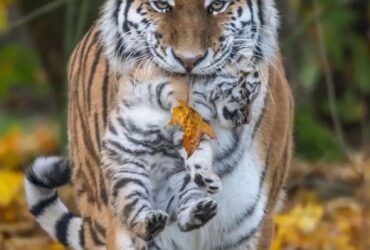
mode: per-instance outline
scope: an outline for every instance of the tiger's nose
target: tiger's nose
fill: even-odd
[[[208,52],[196,54],[195,55],[187,56],[181,53],[177,52],[176,53],[173,49],[172,52],[176,60],[185,68],[188,73],[191,72],[194,67],[198,64],[206,57]]]

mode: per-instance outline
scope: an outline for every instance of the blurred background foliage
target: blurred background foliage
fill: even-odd
[[[370,93],[370,60],[369,1],[333,0],[318,0],[316,11],[312,1],[303,1],[291,0],[285,1],[282,13],[283,17],[283,36],[281,40],[289,77],[291,82],[296,100],[297,109],[296,116],[296,147],[298,155],[307,159],[332,160],[340,160],[344,158],[339,136],[335,132],[331,116],[330,101],[325,74],[330,74],[334,84],[335,103],[338,119],[344,133],[343,137],[348,146],[355,149],[363,149],[369,141],[370,135],[369,117]],[[317,28],[322,30],[325,49],[329,62],[330,72],[325,72],[322,51],[320,51],[320,40]]]
[[[364,150],[367,146],[370,136],[369,116],[370,88],[369,0],[319,0],[316,11],[312,1],[288,0],[278,2],[282,17],[281,45],[287,72],[296,98],[296,127],[295,132],[297,156],[304,159],[315,160],[338,161],[345,159],[341,140],[343,139],[347,147],[356,150]],[[0,83],[1,112],[8,117],[15,117],[18,113],[20,118],[24,118],[24,111],[32,117],[34,111],[48,115],[59,116],[61,129],[62,142],[65,141],[65,128],[64,124],[65,108],[65,80],[66,64],[71,51],[89,26],[95,19],[102,1],[72,0],[56,0],[52,1],[38,0],[29,1],[21,0],[0,0]],[[328,72],[333,79],[337,120],[343,132],[343,138],[338,135],[333,124],[333,115],[325,76]],[[322,28],[324,47],[329,61],[330,71],[325,73],[317,28]],[[5,126],[1,126],[0,133],[4,132]]]
[[[287,72],[296,101],[295,134],[297,163],[293,166],[292,180],[288,188],[291,199],[285,214],[275,220],[280,229],[273,249],[282,249],[285,243],[290,242],[291,249],[358,249],[353,242],[359,242],[363,230],[368,228],[360,221],[370,217],[368,210],[369,189],[366,174],[370,174],[370,164],[366,159],[370,153],[370,0],[277,0],[282,19],[280,42]],[[34,223],[24,209],[24,200],[21,192],[23,169],[36,155],[66,153],[66,65],[72,50],[97,16],[103,0],[0,0],[0,195],[0,249],[60,249],[64,248],[41,237],[32,237],[33,248],[29,242],[10,237],[14,230],[22,235],[35,227]],[[334,244],[319,238],[330,233]],[[356,218],[344,223],[347,217]],[[340,241],[333,240],[338,236]]]

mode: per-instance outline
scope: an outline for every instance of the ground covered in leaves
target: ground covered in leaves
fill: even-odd
[[[288,186],[288,196],[283,213],[275,217],[276,229],[276,236],[273,246],[273,250],[356,250],[369,249],[370,243],[369,237],[370,211],[369,207],[370,193],[369,179],[370,173],[370,162],[362,159],[359,155],[353,164],[345,163],[338,164],[318,163],[309,163],[296,160],[292,167],[292,171]],[[52,126],[41,123],[26,131],[19,128],[12,128],[0,137],[0,250],[64,250],[62,246],[52,241],[36,224],[28,212],[24,199],[23,180],[24,166],[36,155],[53,153],[57,148],[58,143]],[[62,191],[63,198],[70,204],[73,198],[71,188]]]

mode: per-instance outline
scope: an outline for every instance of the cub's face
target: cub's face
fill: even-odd
[[[253,63],[257,60],[265,57],[270,48],[274,46],[271,42],[264,38],[264,33],[270,29],[272,34],[276,28],[266,22],[266,11],[274,10],[272,0],[109,0],[105,7],[101,28],[103,41],[109,57],[117,62],[138,62],[146,60],[170,72],[185,73],[204,75],[221,72],[229,67],[237,66],[239,62],[247,60]]]

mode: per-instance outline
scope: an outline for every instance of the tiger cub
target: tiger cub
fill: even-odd
[[[221,126],[231,129],[249,123],[248,111],[258,93],[260,81],[257,73],[245,73],[236,79],[229,76],[219,76],[210,80],[196,81],[187,80],[182,76],[174,76],[158,70],[149,75],[147,71],[137,69],[129,77],[118,81],[119,88],[115,106],[110,115],[108,125],[103,140],[101,156],[101,167],[109,183],[110,203],[115,214],[128,229],[142,239],[147,241],[151,240],[163,230],[168,220],[176,221],[181,231],[187,232],[201,227],[214,217],[217,212],[217,203],[210,195],[217,193],[221,188],[220,178],[212,170],[213,154],[211,139],[206,136],[202,138],[199,148],[188,158],[182,143],[183,131],[179,128],[169,126],[172,109],[178,105],[178,100],[189,98],[193,108],[201,114],[205,120],[218,120]]]

